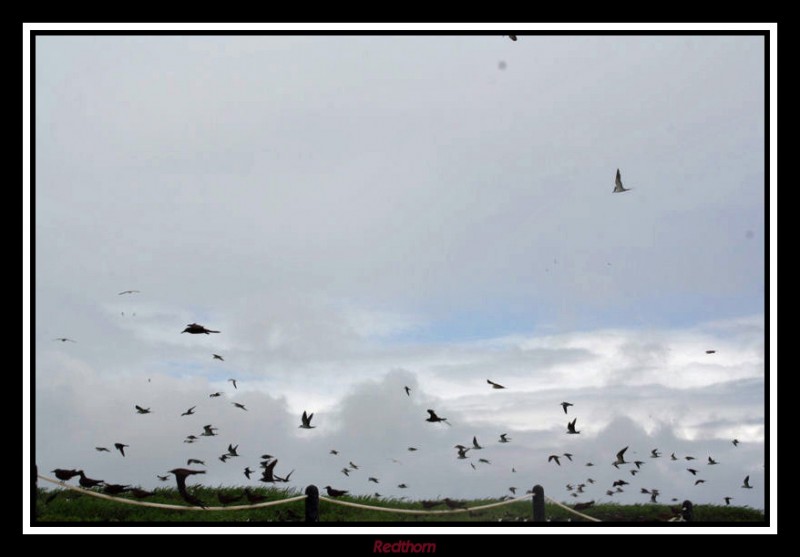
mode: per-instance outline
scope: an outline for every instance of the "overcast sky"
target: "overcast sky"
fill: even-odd
[[[764,507],[765,327],[764,39],[756,36],[520,36],[516,42],[497,34],[482,36],[38,36],[35,57],[35,451],[39,471],[78,467],[94,478],[155,488],[156,476],[195,457],[207,461],[206,485],[263,485],[241,473],[266,453],[278,456],[277,474],[293,473],[289,486],[330,485],[354,493],[419,498],[497,497],[541,483],[549,496],[565,501],[648,502],[640,488],[660,489],[662,501],[679,500]],[[638,476],[610,464],[625,445],[627,459],[645,461]],[[207,423],[218,427],[220,436],[182,443]],[[458,461],[454,444],[471,445],[475,435],[483,448]],[[222,332],[210,335],[180,334],[193,321]],[[117,442],[129,444],[126,457],[94,450]],[[451,426],[425,422],[428,407],[450,420]],[[595,479],[577,500],[564,487]],[[219,462],[229,443],[238,444],[241,458]],[[298,429],[303,410],[314,413],[313,430]],[[624,493],[604,494],[618,478],[631,482]],[[617,168],[629,192],[612,194]],[[575,457],[556,466],[546,457],[567,452]],[[351,461],[360,466],[347,477],[340,470]],[[565,434],[572,417],[581,435]],[[748,474],[753,490],[739,488]],[[493,390],[486,379],[508,386]],[[136,404],[153,410],[138,416]]]

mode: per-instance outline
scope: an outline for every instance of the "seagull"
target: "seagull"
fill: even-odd
[[[613,193],[615,193],[629,191],[630,188],[625,188],[622,183],[620,170],[618,168],[617,170],[615,182],[615,187],[613,191]]]
[[[125,444],[119,443],[115,443],[114,445],[117,450],[119,450],[123,457],[125,456],[124,449],[125,447],[129,447],[130,446]]]
[[[404,389],[407,395],[410,396],[411,390],[408,386],[404,386]]]
[[[624,455],[625,451],[629,448],[627,446],[621,450],[617,453],[617,459],[613,464],[616,468],[620,464],[626,464],[626,462],[624,459]]]
[[[76,476],[81,475],[82,471],[77,470],[73,469],[72,470],[62,469],[55,469],[51,471],[58,479],[63,481],[67,481]]]
[[[429,409],[426,411],[429,413],[429,417],[424,421],[427,421],[432,423],[439,422],[444,422],[449,424],[447,425],[451,425],[447,422],[447,418],[442,418],[438,417],[434,411],[435,410]]]
[[[126,291],[119,292],[118,295],[123,295],[127,294],[140,293],[140,291],[136,290],[124,290]]]
[[[505,443],[509,442],[511,438],[509,438],[507,437],[508,433],[504,433],[500,435],[499,443]]]
[[[491,385],[493,389],[505,389],[506,387],[497,383],[490,381],[492,380],[487,379],[487,383]]]
[[[658,452],[658,449],[653,449],[651,452],[651,458],[657,458],[661,456],[661,453]]]
[[[557,455],[550,455],[548,458],[548,462],[550,462],[554,460],[556,463],[556,464],[560,466],[560,462],[559,458],[561,458]]]
[[[95,487],[103,483],[103,480],[94,480],[89,478],[84,475],[83,469],[77,472],[80,477],[79,484],[85,488],[90,488]]]
[[[194,414],[194,410],[196,407],[197,406],[194,406],[190,408],[185,412],[180,415],[182,416],[192,415]]]
[[[568,412],[568,407],[573,406],[573,404],[568,402],[562,402],[561,405],[563,409],[565,414],[569,413]]]
[[[216,360],[224,361],[224,358],[220,355],[213,353],[212,355],[213,359],[218,359]]]
[[[236,390],[237,388],[238,390],[237,384],[237,380],[232,378],[228,379],[228,382],[231,382]]]
[[[477,443],[477,440],[475,435],[473,438],[473,446],[472,448],[476,450],[480,450],[484,448]]]
[[[61,338],[52,339],[55,341],[67,342],[67,341],[75,343],[78,342],[74,340],[69,338],[63,337],[59,337]]]
[[[244,470],[244,475],[248,478],[246,479],[250,479],[250,475],[254,472],[247,466]]]
[[[187,466],[194,464],[197,464],[205,466],[205,462],[197,459],[195,459],[191,458],[187,460]]]
[[[328,485],[323,488],[326,489],[328,496],[333,497],[339,497],[348,493],[348,491],[344,490],[339,490],[335,489]]]
[[[314,428],[317,426],[312,426],[310,425],[311,419],[312,419],[314,414],[312,412],[310,415],[304,410],[303,414],[301,418],[302,423],[299,427],[299,428],[308,429]]]
[[[222,393],[220,392],[216,392],[209,395],[210,398],[218,397],[222,396]]]
[[[148,408],[144,408],[140,406],[136,405],[135,406],[137,413],[142,414],[146,414],[151,413],[151,410]]]
[[[734,446],[738,446],[739,442],[739,440],[737,439],[733,439],[732,443]]]
[[[745,477],[743,484],[741,487],[744,488],[748,489],[752,489],[752,487],[749,483],[749,475]]]
[[[108,448],[104,447],[95,447],[96,451],[101,452],[110,452],[110,450]]]
[[[243,410],[247,411],[247,409],[244,404],[239,403],[235,402],[232,402],[233,405]]]
[[[714,460],[709,456],[708,459],[708,465],[714,465],[718,464],[718,462]]]
[[[218,333],[221,331],[210,330],[201,325],[193,323],[186,326],[186,329],[181,333],[200,334]]]
[[[567,433],[570,434],[577,434],[581,433],[578,431],[576,431],[575,426],[577,418],[576,418],[569,422],[567,426],[568,428]]]

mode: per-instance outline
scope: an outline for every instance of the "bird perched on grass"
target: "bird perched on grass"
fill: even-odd
[[[257,504],[266,501],[268,497],[257,494],[251,491],[250,488],[245,488],[244,493],[248,500],[252,504]]]
[[[111,495],[117,495],[131,490],[129,485],[115,484],[105,484],[102,489],[103,493]]]
[[[144,490],[140,488],[131,488],[130,491],[131,494],[138,499],[140,499],[148,497],[154,495],[154,493],[149,491]]]
[[[487,383],[491,385],[493,389],[505,389],[506,387],[500,384],[494,382],[488,379],[487,378]]]
[[[220,503],[223,504],[227,504],[235,502],[241,500],[244,496],[244,492],[237,495],[233,494],[229,495],[222,492],[218,492],[217,496]]]
[[[630,190],[630,188],[624,188],[621,178],[621,174],[619,169],[617,169],[615,181],[615,187],[613,193],[625,192]]]
[[[125,444],[119,443],[115,443],[114,445],[116,449],[120,451],[120,452],[123,457],[125,456],[124,449],[125,448],[130,446]]]
[[[311,425],[311,421],[313,417],[313,413],[309,414],[304,410],[303,414],[301,417],[302,422],[299,428],[307,429],[311,429],[317,427]]]
[[[138,414],[146,414],[151,413],[151,412],[150,408],[144,408],[138,405],[135,405],[135,408]]]
[[[425,421],[432,423],[440,422],[444,422],[450,425],[446,418],[439,417],[435,412],[434,410],[430,409],[427,410],[429,416]]]
[[[185,329],[181,332],[184,333],[197,334],[201,334],[220,333],[220,331],[211,330],[201,325],[194,323],[187,325]]]
[[[335,489],[328,485],[323,488],[326,489],[328,496],[333,497],[339,497],[348,494],[349,492],[345,490],[339,490]]]
[[[55,469],[51,471],[58,479],[63,481],[67,481],[76,476],[81,475],[81,471],[73,469]]]
[[[575,429],[577,418],[575,418],[570,423],[569,421],[567,426],[568,428],[567,433],[570,434],[579,434],[580,432]]]
[[[463,502],[449,499],[450,498],[444,498],[443,501],[447,507],[453,510],[458,509],[466,509],[467,507]]]

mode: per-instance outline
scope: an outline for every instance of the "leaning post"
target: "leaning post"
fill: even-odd
[[[305,503],[305,522],[319,522],[319,490],[314,484],[307,486],[305,492],[306,496]]]
[[[533,505],[533,522],[545,522],[545,507],[544,490],[541,485],[538,484],[533,487],[532,507]]]

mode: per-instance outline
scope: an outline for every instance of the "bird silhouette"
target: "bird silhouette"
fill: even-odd
[[[634,463],[637,469],[639,469],[642,464],[643,466],[644,462],[642,461],[636,460],[638,461],[634,461]]]
[[[244,404],[239,403],[235,402],[232,402],[233,405],[243,410],[247,411],[247,409]]]
[[[333,497],[339,497],[349,493],[348,491],[344,490],[339,490],[335,489],[328,485],[323,488],[326,489],[328,496]]]
[[[127,294],[140,293],[140,291],[136,290],[124,290],[126,291],[119,292],[118,295],[123,295]]]
[[[575,418],[570,423],[569,421],[567,426],[568,428],[567,433],[570,434],[579,434],[580,432],[575,429],[575,426],[577,418]]]
[[[734,498],[732,497],[724,497],[724,498],[726,505],[730,505],[730,501]]]
[[[149,491],[144,490],[140,488],[131,488],[130,491],[131,494],[138,499],[140,499],[148,497],[154,495],[154,493]]]
[[[568,457],[566,458],[570,461],[572,461],[572,456],[574,456],[570,453],[563,453],[563,456]]]
[[[716,350],[706,350],[706,354],[712,354],[716,353]]]
[[[444,422],[450,425],[446,418],[439,417],[435,412],[434,410],[430,409],[428,409],[429,416],[425,421],[433,423],[440,422]]]
[[[213,353],[212,354],[212,358],[215,359],[222,361],[224,361],[224,358],[220,355]]]
[[[110,452],[110,450],[108,448],[104,447],[95,447],[96,451],[101,452]]]
[[[161,481],[163,482],[168,480],[169,478],[169,476],[167,475],[157,475],[157,478]]]
[[[658,449],[653,449],[651,452],[651,458],[659,458],[661,455],[662,454],[658,452]]]
[[[183,499],[192,505],[206,508],[205,504],[198,498],[188,492],[186,488],[186,478],[191,475],[202,474],[206,474],[205,470],[195,470],[183,468],[178,468],[168,471],[175,475],[178,490]]]
[[[181,333],[200,334],[220,333],[220,331],[210,330],[201,325],[194,323],[185,326],[187,327]]]
[[[714,465],[718,464],[718,462],[714,460],[709,456],[708,459],[708,465]]]
[[[184,443],[194,443],[198,438],[197,436],[193,435],[189,435],[184,441]]]
[[[359,468],[356,464],[351,461],[350,460],[349,464],[352,469],[358,470]]]
[[[82,487],[87,488],[92,488],[104,483],[103,480],[96,480],[86,477],[82,469],[77,473],[80,477],[79,483]]]
[[[740,443],[738,439],[733,439],[732,444],[736,447],[737,447],[739,443]]]
[[[480,450],[484,448],[478,444],[476,436],[474,436],[472,442],[473,442],[473,446],[472,448],[476,450]]]
[[[511,493],[515,495],[516,493],[517,488],[515,487],[508,487],[509,491],[511,491]]]
[[[612,486],[615,487],[626,485],[629,485],[629,483],[624,480],[617,480],[613,482]]]
[[[564,402],[560,403],[563,409],[565,414],[569,413],[568,412],[568,407],[573,406],[573,404],[568,402]]]
[[[555,461],[557,465],[561,466],[560,465],[560,457],[557,455],[550,455],[548,458],[548,462]]]
[[[410,397],[411,390],[408,386],[404,386],[404,389],[408,397],[409,395]]]
[[[706,480],[702,479],[697,479],[694,484],[694,485],[698,485],[706,482]]]
[[[397,486],[397,487],[401,489],[406,489],[408,486],[404,483],[402,483]]]
[[[464,459],[468,458],[465,453],[471,449],[464,447],[457,447],[458,453],[458,459]]]
[[[182,416],[192,415],[194,414],[194,410],[196,407],[197,406],[194,406],[190,408],[185,412],[180,415]]]
[[[513,41],[517,41],[517,36],[512,34],[509,34],[508,37]]]
[[[379,483],[378,479],[374,477],[369,477],[368,480],[370,482],[377,483],[375,484]]]
[[[214,432],[218,430],[218,428],[214,427],[210,424],[203,426],[204,430],[200,435],[203,436],[213,436],[218,435]]]
[[[78,342],[74,340],[66,337],[61,337],[53,339],[55,341],[67,342],[71,342],[75,343]]]
[[[209,397],[212,398],[223,396],[221,392],[216,392],[211,394],[210,393]]]
[[[493,389],[505,389],[506,387],[504,386],[487,379],[487,383],[491,385]]]
[[[229,378],[228,381],[232,383],[235,389],[238,389],[237,384],[237,380],[233,378]]]
[[[146,414],[151,413],[151,412],[150,408],[144,408],[140,406],[136,405],[135,406],[136,410],[138,414]]]
[[[317,426],[310,426],[314,413],[309,414],[304,410],[303,414],[301,417],[302,422],[299,428],[307,429],[311,429]]]
[[[450,498],[444,498],[443,501],[447,507],[453,510],[458,509],[466,509],[467,507],[463,502],[449,499]]]
[[[411,447],[411,446],[406,449],[410,452],[414,452],[418,450],[416,447]]]
[[[102,489],[103,492],[107,494],[114,495],[120,494],[126,492],[130,490],[130,485],[114,484],[105,484]]]
[[[687,456],[686,455],[685,460],[690,461],[695,459],[695,457],[691,456]]]
[[[490,464],[492,463],[487,459],[483,458],[479,458],[479,462],[481,463]]]
[[[228,460],[229,456],[226,452],[225,454],[220,455],[218,458],[220,461],[224,463]]]
[[[277,481],[274,475],[274,469],[278,461],[276,458],[272,461],[264,464],[262,473],[262,477],[258,480],[267,483],[273,483]]]
[[[671,460],[675,461],[679,459],[676,457],[674,451],[671,455]]]
[[[627,445],[626,447],[619,451],[616,456],[616,461],[612,464],[616,467],[621,464],[626,464],[626,462],[624,459],[624,455],[625,451],[629,448],[628,447]]]
[[[217,496],[220,503],[223,504],[227,504],[235,502],[241,500],[244,496],[244,492],[237,495],[233,494],[229,495],[222,492],[218,492]]]
[[[615,181],[615,187],[613,191],[613,193],[615,193],[629,191],[630,188],[625,188],[623,185],[621,178],[621,174],[619,169],[617,169]]]
[[[509,435],[506,433],[504,433],[500,435],[499,443],[506,443],[510,441],[512,439],[506,436]]]
[[[697,474],[697,470],[689,468],[687,468],[687,471],[691,473],[692,475],[696,475]]]
[[[751,489],[752,489],[752,487],[749,482],[749,476],[750,475],[746,476],[743,482],[742,488]]]
[[[80,476],[82,471],[72,469],[55,469],[51,471],[58,479],[63,481],[67,481],[76,476]]]
[[[191,458],[187,460],[187,466],[194,464],[197,464],[205,466],[205,462],[197,459],[195,459]]]
[[[345,467],[341,471],[343,474],[349,477],[350,469],[349,469]]]
[[[235,447],[231,444],[229,444],[228,449],[228,456],[233,457],[238,457],[238,443]]]
[[[114,445],[116,449],[120,451],[120,452],[123,457],[125,456],[124,449],[125,448],[130,446],[125,444],[119,443],[115,443]]]
[[[250,477],[253,472],[248,465],[244,470],[244,475],[248,478],[246,479],[250,479]]]

